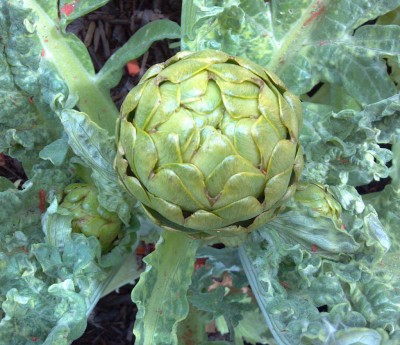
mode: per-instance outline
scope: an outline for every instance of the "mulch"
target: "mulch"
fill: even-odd
[[[89,317],[87,327],[82,337],[72,343],[72,345],[133,345],[134,341],[133,328],[137,310],[131,299],[131,292],[134,285],[127,285],[120,288],[119,290],[109,294],[101,299]]]
[[[168,19],[180,24],[181,0],[113,0],[106,5],[82,18],[75,21],[69,25],[68,30],[76,35],[83,41],[87,48],[91,57],[96,71],[100,70],[109,57],[119,48],[139,29],[148,23],[155,20],[162,19]],[[151,47],[144,55],[137,59],[138,66],[140,69],[138,73],[134,75],[130,75],[126,69],[119,85],[110,91],[114,101],[118,108],[119,108],[127,93],[137,84],[141,77],[149,67],[157,63],[163,62],[176,53],[177,51],[168,47],[171,42],[165,41],[154,42]]]

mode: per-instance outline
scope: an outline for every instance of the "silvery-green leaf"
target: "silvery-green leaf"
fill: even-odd
[[[397,275],[384,266],[385,255],[389,247],[388,237],[373,208],[369,206],[365,206],[355,190],[349,187],[332,187],[332,192],[342,206],[341,220],[343,225],[339,230],[333,222],[316,236],[314,224],[329,224],[329,218],[315,216],[315,212],[307,211],[307,205],[292,203],[287,210],[263,228],[253,233],[249,239],[239,250],[240,257],[251,286],[265,318],[267,325],[278,344],[302,344],[306,341],[320,343],[327,342],[330,338],[332,329],[344,339],[357,339],[360,334],[371,335],[386,334],[387,339],[393,339],[395,333],[384,333],[384,329],[398,329],[398,318],[400,306],[396,290],[400,282]],[[333,231],[348,236],[356,246],[350,252],[343,249],[336,252],[334,237],[329,233]],[[298,219],[303,219],[301,226],[291,228],[290,223],[297,224]],[[341,239],[337,238],[337,245],[347,243]],[[319,248],[331,242],[331,247]],[[319,245],[312,245],[316,240]]]
[[[0,56],[0,151],[20,160],[28,176],[32,176],[31,169],[39,160],[37,155],[48,143],[57,139],[61,136],[61,126],[51,107],[53,100],[62,95],[67,99],[68,93],[66,85],[56,73],[53,68],[40,59],[41,48],[37,37],[28,30],[28,20],[32,19],[32,12],[18,6],[2,2],[0,6],[0,32],[1,40],[0,45],[1,49]],[[10,24],[15,19],[14,25]],[[25,47],[31,47],[28,51]]]
[[[300,139],[303,146],[306,158],[305,170],[303,174],[303,178],[310,181],[317,181],[331,184],[342,183],[356,186],[366,184],[373,180],[388,177],[389,171],[387,164],[392,158],[391,151],[380,146],[380,144],[392,143],[398,135],[397,130],[400,125],[400,94],[394,96],[366,106],[362,110],[354,109],[346,109],[337,111],[330,106],[316,103],[303,102],[304,118],[304,124]]]
[[[55,36],[48,40],[43,26],[58,27],[57,2],[36,0],[16,1],[0,0],[0,151],[18,159],[27,174],[28,180],[18,189],[1,177],[0,202],[0,233],[2,240],[0,244],[0,298],[1,304],[0,343],[11,344],[41,343],[46,344],[69,344],[81,335],[86,325],[87,314],[103,293],[104,284],[127,253],[131,252],[136,240],[137,225],[132,218],[124,230],[124,235],[113,250],[100,258],[98,241],[94,238],[89,238],[71,233],[69,215],[57,213],[56,197],[60,196],[62,189],[74,179],[74,171],[70,163],[71,155],[65,155],[69,146],[57,140],[63,137],[63,128],[56,113],[65,107],[75,107],[77,95],[69,93],[70,84],[63,79],[73,78],[70,72],[78,65],[78,72],[84,70],[84,76],[91,71],[81,47],[71,36],[55,30]],[[67,60],[59,56],[67,51],[70,55],[81,54],[81,59]],[[91,89],[84,85],[83,90]],[[110,130],[114,130],[114,121]],[[49,212],[45,213],[50,203]]]
[[[54,199],[47,209],[46,213],[44,215],[41,220],[42,225],[44,234],[47,242],[57,248],[61,249],[65,246],[66,242],[71,239],[71,222],[73,218],[72,214],[66,210],[61,213],[58,209],[58,205],[57,200],[55,197]]]
[[[66,138],[60,138],[62,139],[57,139],[57,140],[48,145],[39,152],[39,157],[46,160],[46,159],[51,161],[55,166],[60,166],[65,161],[69,148]]]
[[[61,121],[68,136],[68,141],[75,154],[79,156],[88,167],[91,168],[93,181],[99,190],[99,201],[104,208],[110,211],[118,213],[123,221],[127,224],[129,224],[130,212],[135,202],[128,198],[118,183],[116,174],[113,168],[115,153],[115,144],[113,138],[109,137],[106,131],[94,123],[86,114],[69,109],[65,109],[60,114]]]
[[[58,74],[61,75],[68,88],[71,95],[79,97],[77,105],[80,110],[85,112],[97,123],[107,130],[110,134],[114,132],[115,122],[118,112],[107,90],[100,89],[94,82],[94,68],[87,50],[82,41],[72,34],[59,29],[59,20],[57,2],[38,0],[19,0],[15,2],[15,7],[22,8],[26,11],[32,11],[29,20],[25,20],[24,24],[29,23],[29,29],[36,40],[35,49],[37,52],[36,59],[47,63],[53,65]],[[68,4],[73,7],[79,6],[83,9],[77,11],[78,15],[82,15],[86,11],[81,7],[86,7],[87,10],[96,8],[98,1],[91,0],[92,5],[73,1]],[[61,6],[67,6],[64,2]]]
[[[363,196],[365,202],[372,205],[376,210],[391,240],[391,246],[390,250],[394,255],[400,251],[400,229],[398,225],[400,222],[400,162],[399,158],[400,150],[400,141],[396,141],[393,147],[393,154],[394,154],[392,162],[391,173],[392,181],[382,191],[368,194]],[[396,272],[396,268],[391,271]]]
[[[368,104],[393,95],[396,89],[386,70],[386,66],[382,58],[396,56],[400,48],[398,37],[398,27],[390,26],[366,26],[352,34],[362,24],[396,8],[399,1],[391,0],[372,4],[367,0],[350,1],[346,0],[333,1],[319,0],[294,1],[290,0],[266,2],[259,0],[210,1],[206,3],[199,0],[191,0],[184,3],[182,21],[182,48],[196,51],[208,48],[219,49],[234,55],[244,56],[277,73],[295,94],[304,94],[320,81],[344,86],[348,94],[362,104]]]

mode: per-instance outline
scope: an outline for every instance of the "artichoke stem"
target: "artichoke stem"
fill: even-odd
[[[134,331],[136,339],[135,344],[142,345],[167,344],[178,345],[176,334],[178,323],[187,317],[189,310],[189,304],[187,300],[187,292],[190,285],[195,261],[195,255],[201,241],[190,238],[185,233],[165,230],[162,235],[161,240],[157,243],[156,250],[145,258],[146,268],[132,292],[132,301],[137,304],[138,311]]]

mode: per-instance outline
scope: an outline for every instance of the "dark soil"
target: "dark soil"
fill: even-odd
[[[132,285],[126,285],[115,292],[111,293],[100,300],[93,311],[88,320],[88,324],[85,332],[82,337],[72,343],[74,345],[130,345],[134,344],[133,328],[137,309],[131,300],[130,294],[133,287]]]

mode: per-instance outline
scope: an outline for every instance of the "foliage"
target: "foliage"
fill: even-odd
[[[3,344],[68,344],[82,335],[89,314],[103,293],[139,277],[140,271],[126,271],[139,238],[149,241],[160,238],[155,251],[146,260],[147,266],[131,295],[139,310],[134,331],[138,344],[245,344],[335,344],[396,345],[400,338],[400,234],[399,223],[400,201],[400,82],[399,0],[327,0],[183,0],[181,26],[168,20],[155,21],[142,28],[96,73],[84,44],[66,29],[68,24],[105,4],[105,0],[70,1],[40,0],[0,0],[0,151],[22,162],[28,180],[20,187],[0,176],[0,339]],[[251,60],[277,74],[291,91],[302,99],[304,123],[300,138],[304,153],[303,189],[274,220],[250,234],[240,247],[217,248],[206,242],[166,232],[149,223],[134,199],[120,186],[113,165],[116,152],[114,130],[118,112],[108,92],[120,81],[124,64],[144,54],[152,43],[161,39],[181,39],[181,49],[195,51],[211,48]],[[98,237],[72,232],[73,215],[60,205],[65,187],[75,182],[88,183],[96,189],[99,208],[118,214],[122,226],[120,235],[109,252],[102,252]],[[384,190],[361,196],[355,188],[385,178],[391,178]],[[212,321],[227,340],[219,342],[208,341],[203,328]],[[194,270],[195,255],[205,265]],[[131,272],[120,279],[118,272]]]

